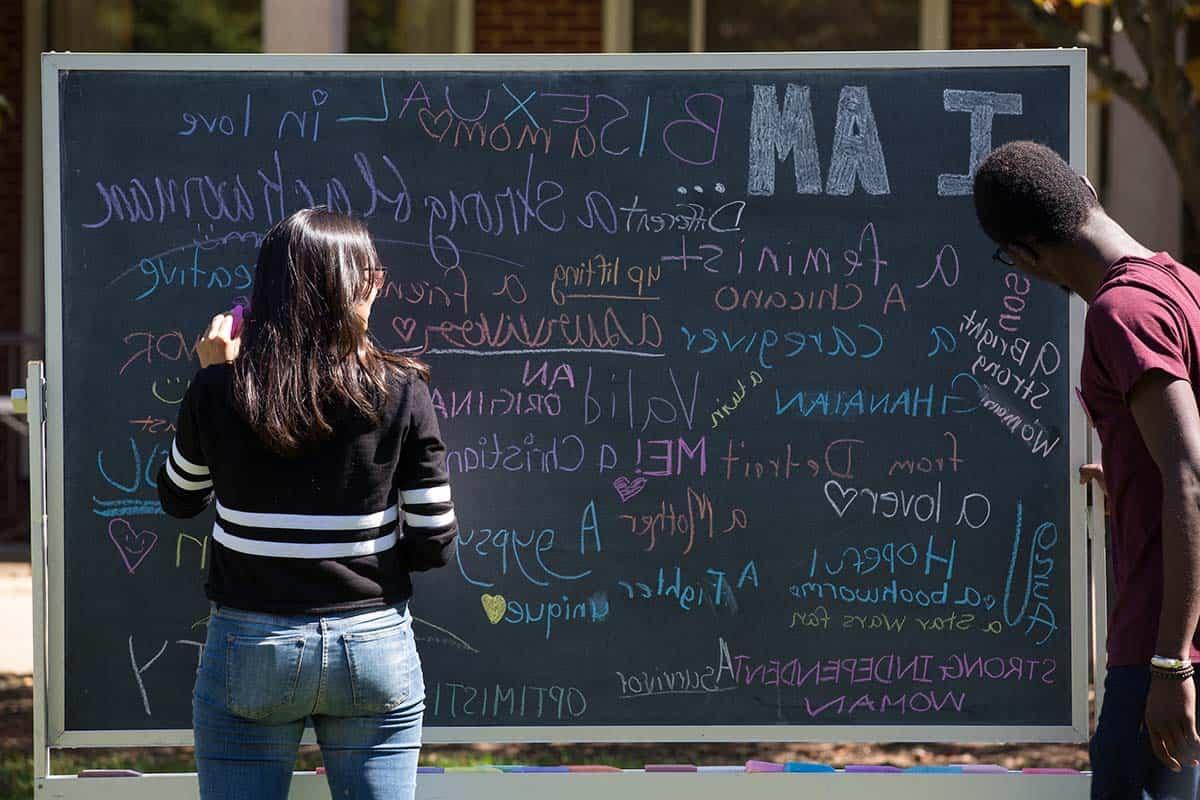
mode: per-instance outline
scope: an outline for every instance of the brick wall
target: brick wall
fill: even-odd
[[[475,39],[476,52],[483,53],[527,52],[600,52],[603,46],[602,33],[603,17],[602,0],[476,0]]]
[[[1036,33],[1010,9],[1009,0],[950,0],[951,14],[951,49],[982,49],[1039,47],[1044,45]]]

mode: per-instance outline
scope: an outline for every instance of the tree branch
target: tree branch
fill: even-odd
[[[1142,64],[1149,74],[1152,55],[1151,35],[1149,25],[1149,12],[1146,8],[1144,0],[1114,0],[1114,5],[1120,18],[1125,34]]]
[[[1133,78],[1129,73],[1117,66],[1106,49],[1091,36],[1057,15],[1041,11],[1029,0],[1010,0],[1011,8],[1050,44],[1063,47],[1082,47],[1088,51],[1088,68],[1112,91],[1126,101],[1165,139],[1168,135],[1167,123],[1156,103],[1149,85]]]

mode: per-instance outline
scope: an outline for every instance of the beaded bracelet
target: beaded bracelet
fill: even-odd
[[[1172,681],[1182,681],[1187,680],[1193,677],[1195,673],[1195,667],[1190,664],[1182,667],[1170,669],[1151,665],[1151,674],[1153,678]]]

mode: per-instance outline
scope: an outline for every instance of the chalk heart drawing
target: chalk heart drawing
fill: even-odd
[[[845,489],[835,480],[826,481],[824,488],[825,496],[839,518],[843,517],[846,511],[859,494],[859,490],[853,488]]]
[[[626,502],[634,497],[642,491],[647,483],[646,477],[638,477],[631,480],[624,476],[621,476],[614,480],[612,485],[617,492],[622,503]]]
[[[146,531],[136,532],[129,522],[121,518],[115,518],[108,524],[108,535],[116,547],[129,573],[133,574],[156,544],[158,537],[153,531]]]
[[[429,109],[423,108],[418,111],[419,124],[430,137],[440,142],[444,139],[453,123],[453,113],[448,109],[444,109],[435,116]],[[444,116],[445,124],[441,124]],[[441,131],[436,129],[441,126]]]
[[[395,317],[392,321],[392,326],[394,331],[403,341],[406,344],[410,343],[415,332],[417,323],[415,319],[402,317]]]
[[[482,606],[487,617],[492,624],[498,624],[503,617],[506,611],[506,599],[501,595],[484,594],[481,597]]]

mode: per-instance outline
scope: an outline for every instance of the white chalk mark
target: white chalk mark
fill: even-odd
[[[778,103],[776,87],[772,85],[755,85],[749,139],[749,161],[747,191],[749,195],[772,196],[775,192],[775,177],[776,161],[792,157],[796,192],[802,194],[818,194],[821,190],[821,177],[809,88],[788,83],[782,110]]]
[[[435,355],[532,355],[538,353],[606,353],[612,355],[635,355],[644,359],[659,359],[667,353],[637,353],[633,350],[610,350],[603,348],[536,348],[528,350],[476,350],[440,349],[426,350],[415,346],[415,348],[392,348],[392,353],[431,353]]]
[[[473,653],[480,652],[463,639],[447,629],[423,619],[414,616],[413,621],[430,627],[449,636],[467,650]]]
[[[970,114],[970,153],[967,174],[942,173],[938,177],[938,195],[943,196],[954,196],[971,195],[973,191],[973,179],[979,165],[992,149],[992,128],[995,114],[1023,115],[1023,99],[1021,94],[965,90],[945,89],[943,95],[945,110],[951,112],[966,112]]]
[[[165,651],[168,645],[168,641],[164,640],[162,646],[156,655],[152,658],[143,666],[139,668],[136,661],[133,643],[133,636],[129,635],[128,642],[129,653],[134,674],[143,702],[145,712],[148,716],[152,716],[151,709],[147,693],[142,680],[142,673],[151,667]]]
[[[177,640],[175,644],[187,645],[191,645],[198,648],[197,665],[196,671],[199,671],[202,661],[205,643],[191,640]]]
[[[843,86],[839,99],[833,144],[825,194],[847,196],[854,191],[856,177],[868,195],[883,195],[891,193],[884,154],[877,125],[871,108],[868,90],[865,86]]]

